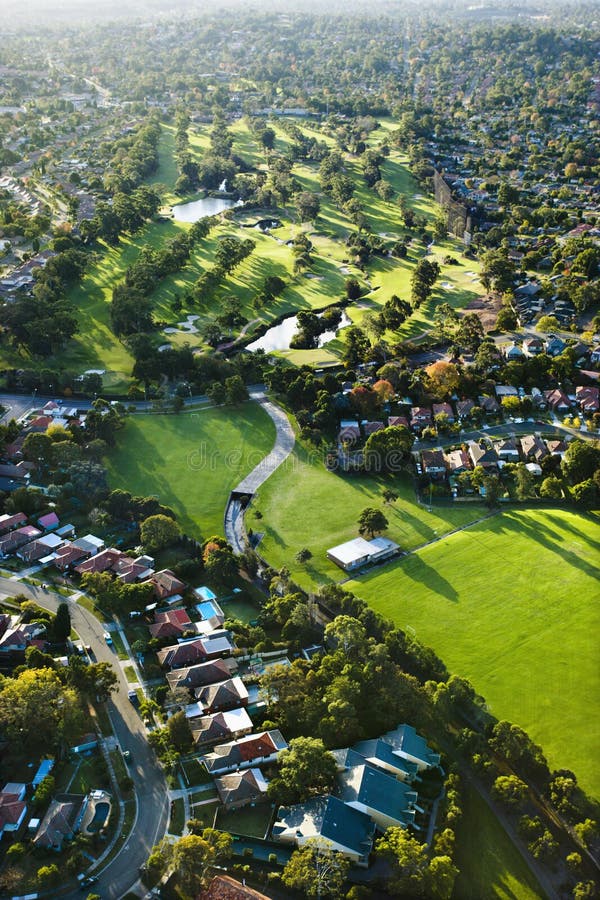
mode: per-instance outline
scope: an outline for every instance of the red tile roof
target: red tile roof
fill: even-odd
[[[196,900],[270,900],[267,896],[235,880],[229,876],[218,875],[213,878],[208,888],[203,891]]]

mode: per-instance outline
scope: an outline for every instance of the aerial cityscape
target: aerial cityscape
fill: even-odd
[[[216,2],[1,0],[0,40],[0,899],[322,900],[592,900],[600,895],[600,9],[598,2],[424,0],[349,4]]]

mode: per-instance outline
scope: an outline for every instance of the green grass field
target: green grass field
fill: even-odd
[[[597,515],[579,515],[563,510],[507,511],[506,512],[430,546],[404,560],[348,583],[347,588],[370,603],[375,609],[435,649],[450,670],[468,678],[487,701],[491,712],[500,719],[506,718],[524,727],[543,748],[551,768],[565,767],[575,771],[584,790],[597,798],[600,794],[600,772],[594,762],[600,734],[600,722],[594,712],[600,703],[600,675],[597,637],[600,625],[598,550],[600,543],[600,521]]]
[[[317,450],[311,454],[298,443],[294,452],[263,486],[246,516],[246,525],[264,534],[259,550],[274,567],[289,566],[294,578],[304,585],[341,580],[345,573],[326,558],[326,549],[358,536],[357,518],[366,506],[375,506],[383,510],[390,524],[387,535],[405,549],[411,549],[485,514],[485,509],[477,505],[436,508],[431,512],[416,503],[411,479],[404,475],[393,477],[372,477],[340,475],[327,470]],[[388,507],[384,504],[381,493],[385,486],[394,487],[400,498]],[[293,560],[297,550],[307,547],[314,556],[306,565],[299,565]],[[256,518],[257,509],[264,517]]]
[[[199,538],[223,532],[223,516],[229,492],[272,448],[275,437],[274,424],[261,407],[252,402],[233,408],[210,408],[174,415],[137,415],[129,419],[124,432],[120,434],[118,448],[110,454],[107,460],[111,488],[122,488],[141,495],[156,495],[162,503],[173,508],[180,524],[187,534]]]
[[[457,842],[456,863],[460,871],[453,894],[453,900],[536,900],[544,896],[520,854],[484,800],[473,789],[465,787],[462,801],[463,816],[457,830]]]

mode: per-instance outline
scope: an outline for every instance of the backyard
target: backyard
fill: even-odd
[[[600,704],[600,675],[597,664],[597,635],[600,624],[597,565],[600,536],[600,522],[597,515],[580,515],[562,510],[509,510],[426,548],[397,563],[347,583],[346,588],[366,600],[372,607],[426,644],[432,646],[452,671],[468,678],[487,701],[493,715],[519,723],[542,747],[552,768],[564,767],[574,770],[583,789],[598,799],[600,795],[600,775],[594,760],[600,734],[598,719],[589,713]]]
[[[272,448],[275,435],[273,422],[258,404],[249,402],[234,408],[205,408],[176,415],[138,415],[129,418],[124,432],[120,434],[118,448],[107,457],[110,488],[120,488],[142,496],[155,495],[164,504],[173,508],[179,523],[187,534],[198,539],[223,532],[223,518],[229,492]]]

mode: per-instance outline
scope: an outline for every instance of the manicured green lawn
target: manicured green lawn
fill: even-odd
[[[460,874],[455,884],[453,900],[535,900],[544,896],[520,854],[485,802],[476,791],[465,787],[462,800],[463,816],[457,830],[456,861]]]
[[[412,482],[408,476],[370,477],[337,474],[327,470],[318,451],[310,455],[302,445],[297,444],[294,452],[262,487],[246,516],[246,526],[265,535],[258,549],[276,569],[286,565],[298,581],[307,586],[317,583],[342,580],[346,574],[326,557],[326,549],[358,536],[357,520],[360,513],[366,506],[375,506],[383,510],[390,523],[386,535],[405,549],[411,549],[485,514],[486,510],[478,505],[433,508],[433,513],[416,503]],[[385,486],[393,486],[400,498],[388,507],[384,504],[381,492]],[[314,556],[306,565],[298,565],[293,558],[300,548],[308,548]],[[262,514],[262,518],[256,518],[256,509]]]
[[[598,665],[598,636],[600,624],[598,550],[600,543],[600,520],[598,515],[580,515],[564,510],[508,511],[430,546],[402,561],[348,583],[347,588],[370,603],[378,611],[436,650],[450,670],[467,677],[486,699],[494,716],[519,723],[543,748],[551,768],[567,767],[576,773],[583,788],[596,797],[600,796],[600,773],[595,761],[600,732],[600,723],[595,713],[600,702],[600,669]]]
[[[119,435],[118,448],[107,457],[110,487],[125,489],[140,495],[156,495],[162,503],[173,508],[180,524],[187,534],[200,538],[223,532],[223,516],[229,492],[272,448],[275,437],[274,427],[271,420],[259,405],[249,402],[233,408],[207,408],[177,415],[137,415],[129,418],[124,432]]]
[[[262,804],[255,806],[247,806],[243,808],[232,810],[228,812],[221,808],[218,812],[216,822],[216,827],[221,830],[249,837],[254,837],[260,839],[264,838],[268,829],[273,811],[273,807],[269,804]]]
[[[182,835],[185,824],[185,810],[183,798],[178,798],[173,803],[168,830],[170,834]]]

